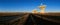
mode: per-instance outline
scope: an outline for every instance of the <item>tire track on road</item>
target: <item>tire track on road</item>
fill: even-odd
[[[53,22],[60,23],[60,21],[55,20],[44,17],[38,15],[34,15],[45,20]]]
[[[18,25],[23,24],[23,21],[26,21],[24,20],[26,15],[26,19],[29,14],[25,14],[22,16],[16,16],[19,17],[15,19],[10,21],[9,24],[11,25],[15,25],[15,24]],[[18,24],[16,24],[16,23],[17,23]]]

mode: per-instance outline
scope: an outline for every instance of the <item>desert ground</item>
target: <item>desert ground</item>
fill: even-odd
[[[0,13],[0,25],[55,25],[59,24],[60,25],[60,13],[43,13],[45,14],[37,13],[38,14],[33,13],[29,13],[17,12],[9,13],[5,12],[7,13]]]

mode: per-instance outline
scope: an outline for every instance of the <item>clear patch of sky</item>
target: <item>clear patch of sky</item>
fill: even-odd
[[[43,2],[40,1],[42,0],[0,0],[0,12],[32,12],[32,10],[37,9],[39,11],[41,10],[37,7],[40,6],[41,3],[45,3],[47,6],[46,10],[44,11],[49,12],[60,12],[60,0],[43,0]]]

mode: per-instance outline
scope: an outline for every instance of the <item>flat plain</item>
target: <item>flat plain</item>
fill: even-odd
[[[11,25],[55,25],[60,24],[60,13],[43,13],[45,14],[38,13],[36,14],[32,13],[28,13],[18,12],[15,12],[11,13],[0,13],[0,25],[9,25],[7,24]],[[30,21],[30,22],[29,23],[29,21]],[[49,24],[47,24],[47,23],[48,23]]]

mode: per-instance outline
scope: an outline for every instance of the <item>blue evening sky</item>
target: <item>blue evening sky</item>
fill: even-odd
[[[0,0],[0,12],[32,12],[32,10],[37,9],[39,11],[41,10],[37,7],[40,6],[41,2],[41,0]],[[47,6],[45,10],[47,12],[60,12],[60,0],[43,0],[42,4],[43,3],[45,3]]]

